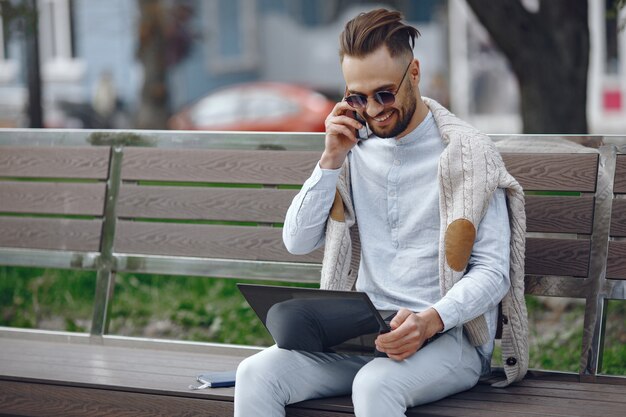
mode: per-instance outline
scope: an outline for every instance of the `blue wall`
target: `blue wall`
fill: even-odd
[[[128,104],[134,105],[138,97],[139,68],[135,57],[137,40],[136,27],[138,20],[138,12],[135,1],[121,0],[75,0],[74,5],[77,55],[87,63],[85,77],[83,83],[85,90],[86,100],[90,100],[95,84],[104,70],[112,72],[119,97]]]
[[[203,96],[208,92],[225,85],[258,79],[258,74],[256,70],[238,71],[227,73],[216,73],[210,70],[209,63],[208,49],[206,45],[207,40],[206,21],[205,22],[207,2],[199,0],[190,3],[194,9],[194,15],[189,24],[190,30],[196,35],[196,39],[193,43],[189,56],[179,64],[171,68],[169,73],[170,95],[170,105],[173,111]],[[239,43],[236,27],[237,27],[239,8],[234,4],[235,0],[217,0],[224,6],[221,11],[220,20],[228,22],[219,43],[221,49],[232,50],[234,54],[237,50]],[[225,55],[232,55],[226,51]]]

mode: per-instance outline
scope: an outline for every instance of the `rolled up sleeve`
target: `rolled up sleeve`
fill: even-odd
[[[334,199],[337,182],[341,169],[321,169],[318,163],[311,175],[305,182],[301,190],[294,198],[287,212],[283,229],[283,242],[288,251],[293,254],[307,254],[321,246],[324,242],[326,221]]]

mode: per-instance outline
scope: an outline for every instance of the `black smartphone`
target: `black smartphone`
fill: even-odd
[[[358,121],[365,128],[367,128],[367,125],[364,119],[355,111],[351,111],[351,117]],[[355,134],[356,138],[361,140],[366,139],[367,139],[367,135],[361,136],[359,132],[359,129],[355,129]]]

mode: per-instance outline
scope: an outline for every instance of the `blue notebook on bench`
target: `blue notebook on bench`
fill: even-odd
[[[201,389],[210,388],[231,387],[235,385],[236,370],[229,370],[231,371],[226,371],[208,372],[197,376],[197,380],[201,385],[197,386],[191,385],[188,387],[193,390],[197,390]]]

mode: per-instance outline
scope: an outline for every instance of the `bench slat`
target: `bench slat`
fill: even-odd
[[[557,239],[527,238],[526,243],[526,253],[525,270],[526,274],[537,275],[558,275],[582,277],[586,277],[588,273],[589,258],[590,252],[590,241],[582,239]]]
[[[500,394],[505,395],[509,394],[535,396],[549,398],[572,399],[580,399],[591,400],[595,402],[603,402],[607,401],[619,403],[626,405],[626,397],[619,395],[615,395],[624,391],[624,388],[612,390],[614,386],[604,384],[574,383],[556,382],[548,381],[547,386],[537,385],[532,384],[534,381],[530,378],[526,378],[523,382],[510,386],[505,390],[493,387],[488,384],[479,384],[471,391],[492,394]]]
[[[47,178],[94,179],[106,179],[108,175],[110,152],[109,147],[61,147],[57,148],[41,147],[2,147],[0,154],[0,177]]]
[[[537,196],[526,196],[527,232],[564,233],[591,234],[594,208],[594,197],[559,197]]]
[[[174,416],[205,415],[219,416],[224,415],[233,415],[233,403],[226,401],[210,400],[202,398],[184,398],[159,394],[151,394],[81,387],[38,384],[26,382],[0,381],[2,404],[0,408],[3,413],[9,413],[13,415],[59,415],[71,417],[94,416],[109,416],[144,415],[169,417]]]
[[[102,226],[102,220],[61,219],[14,217],[0,217],[0,247],[64,250],[83,252],[98,251]]]
[[[455,403],[449,404],[445,402],[424,405],[407,412],[407,417],[498,417],[506,415],[508,417],[572,417],[568,415],[547,413],[546,410],[536,411],[531,407],[527,407],[522,411],[509,408],[505,411],[484,407],[480,407],[479,404]],[[472,405],[478,408],[471,408]]]
[[[134,253],[156,255],[166,255],[213,258],[301,262],[321,262],[322,256],[321,249],[307,255],[290,255],[282,243],[282,228],[239,226],[223,226],[199,224],[183,224],[119,221],[114,246],[115,251],[121,253]]]
[[[230,189],[220,188],[141,186],[126,184],[121,188],[118,206],[119,217],[213,220],[268,222],[283,223],[286,211],[298,190],[283,190],[239,188]],[[594,197],[556,197],[528,196],[526,200],[527,224],[528,231],[538,232],[591,234]]]
[[[626,193],[626,155],[617,155],[615,176],[614,183],[614,193]]]
[[[298,151],[253,151],[177,149],[127,148],[124,152],[122,175],[123,180],[136,180],[233,183],[258,184],[289,184],[300,185],[309,177],[320,157],[320,152]]]
[[[520,183],[525,190],[566,191],[595,192],[596,178],[598,154],[537,154],[503,153],[502,156],[508,170]]]
[[[192,219],[200,220],[246,221],[257,222],[280,223],[284,222],[286,212],[293,198],[297,194],[297,190],[255,189],[247,188],[217,188],[141,186],[126,184],[121,187],[117,209],[118,216],[132,218]]]
[[[616,237],[626,237],[626,199],[613,199],[612,214],[610,229],[610,235]]]
[[[576,278],[568,276],[525,275],[525,294],[530,295],[575,298],[586,298],[588,291],[588,278]]]
[[[527,395],[519,393],[515,395],[511,395],[496,393],[484,393],[471,390],[453,396],[444,402],[448,404],[452,401],[467,402],[470,408],[478,408],[482,407],[487,408],[502,409],[507,408],[511,411],[526,412],[530,411],[536,413],[546,413],[543,415],[556,415],[569,416],[576,415],[580,413],[584,415],[593,415],[597,411],[599,407],[607,407],[601,415],[606,416],[611,415],[615,417],[623,415],[619,410],[624,405],[618,404],[609,404],[605,405],[600,401],[595,401],[589,398],[561,398],[557,397],[547,398],[542,395]]]
[[[609,244],[607,262],[607,278],[614,279],[626,279],[626,241],[611,241]]]
[[[0,181],[0,212],[51,214],[91,215],[98,216],[103,215],[106,187],[105,183],[52,183]]]

